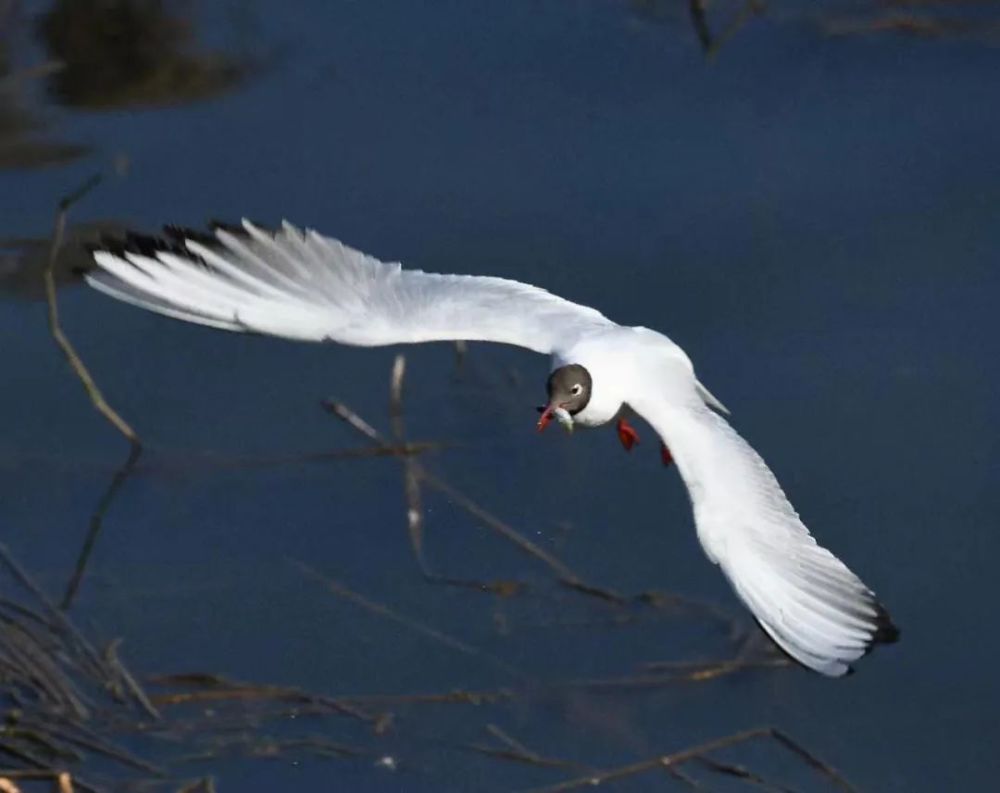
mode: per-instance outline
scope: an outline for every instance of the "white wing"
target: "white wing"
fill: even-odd
[[[763,460],[729,424],[694,398],[678,406],[651,387],[642,387],[642,393],[629,401],[631,406],[650,423],[670,449],[690,494],[700,541],[709,558],[720,566],[735,590],[773,640],[795,660],[828,676],[841,676],[876,643],[895,641],[899,633],[875,595],[848,567],[812,537]]]
[[[613,326],[599,311],[569,302],[535,286],[495,277],[435,274],[403,269],[398,263],[385,263],[313,231],[302,231],[286,223],[274,234],[244,221],[241,229],[217,227],[213,238],[174,230],[174,242],[132,236],[123,244],[93,251],[99,269],[86,275],[91,286],[123,301],[178,319],[235,331],[249,331],[307,341],[333,341],[362,347],[444,340],[480,340],[512,344],[547,354],[591,328]]]

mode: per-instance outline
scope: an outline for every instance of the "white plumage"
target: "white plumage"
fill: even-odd
[[[628,407],[647,419],[671,451],[691,497],[698,535],[708,557],[718,565],[769,636],[793,658],[824,675],[841,676],[876,643],[894,641],[899,633],[871,591],[833,554],[815,542],[763,460],[715,410],[725,409],[695,378],[691,361],[675,343],[655,331],[616,325],[594,309],[574,304],[537,287],[499,278],[425,273],[387,264],[310,230],[303,232],[288,224],[273,234],[244,221],[241,229],[217,228],[213,237],[170,229],[171,242],[131,236],[123,244],[94,250],[97,269],[86,276],[91,285],[113,297],[171,317],[232,331],[250,331],[306,341],[333,341],[362,347],[441,340],[479,340],[513,344],[552,356],[553,367],[574,363],[586,368],[594,382],[587,404],[573,418],[575,423],[591,426],[610,422]]]

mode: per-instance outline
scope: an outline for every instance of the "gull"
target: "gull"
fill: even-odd
[[[321,234],[285,223],[273,232],[244,220],[240,225],[215,224],[210,234],[167,226],[161,238],[133,235],[92,249],[97,267],[85,275],[91,286],[115,298],[169,317],[225,330],[256,333],[309,342],[332,342],[363,347],[448,340],[487,341],[513,345],[551,356],[546,398],[537,426],[540,432],[554,419],[566,429],[615,423],[622,444],[630,450],[639,437],[627,419],[638,414],[660,435],[664,463],[674,462],[690,496],[697,535],[707,556],[718,567],[767,635],[793,660],[826,676],[841,677],[876,644],[894,642],[900,634],[874,593],[844,563],[814,539],[763,460],[722,416],[729,413],[697,378],[689,356],[666,336],[651,329],[618,325],[595,309],[570,302],[538,287],[497,277],[428,273],[379,260]]]

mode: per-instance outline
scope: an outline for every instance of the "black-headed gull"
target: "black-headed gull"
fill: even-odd
[[[673,456],[691,498],[698,537],[709,559],[718,565],[767,634],[796,661],[827,676],[841,676],[875,644],[895,641],[899,633],[875,595],[846,565],[814,540],[763,460],[720,415],[725,409],[696,378],[689,356],[666,336],[643,327],[621,327],[592,308],[575,304],[534,286],[494,277],[424,273],[377,260],[330,238],[286,224],[274,233],[244,221],[241,227],[217,226],[211,235],[167,227],[164,239],[130,236],[123,243],[95,248],[96,269],[86,277],[93,287],[123,301],[178,319],[229,330],[255,332],[299,340],[373,346],[445,340],[478,340],[512,344],[552,356],[552,365],[539,430],[553,417],[567,428],[616,422],[622,443],[630,449],[636,434],[625,419],[632,411],[645,419],[663,439],[665,463]]]

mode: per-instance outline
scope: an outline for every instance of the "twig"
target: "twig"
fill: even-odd
[[[734,764],[724,763],[707,756],[697,757],[696,761],[718,774],[734,777],[773,793],[795,793],[791,789],[782,785],[770,782],[759,775],[743,766]]]
[[[74,191],[59,201],[54,228],[48,263],[44,273],[44,280],[48,309],[49,327],[52,336],[86,390],[95,408],[134,446],[141,446],[141,441],[129,424],[108,404],[99,388],[62,329],[60,322],[54,274],[55,263],[65,232],[66,219],[69,209],[101,182],[103,178],[101,174],[95,174]]]
[[[43,274],[48,311],[48,322],[51,335],[87,392],[93,405],[128,441],[132,447],[126,463],[115,476],[91,518],[89,529],[62,602],[62,609],[68,609],[80,583],[89,557],[100,531],[104,514],[137,460],[141,450],[141,441],[130,425],[110,406],[61,326],[55,278],[55,266],[65,233],[66,220],[70,208],[83,198],[102,181],[103,177],[99,173],[92,176],[72,192],[59,201],[47,265]]]
[[[11,769],[12,770],[0,770],[0,779],[29,781],[50,780],[56,784],[56,793],[74,793],[73,778],[67,771]],[[80,790],[96,791],[97,789],[81,783]]]
[[[79,717],[86,717],[89,713],[89,708],[85,705],[81,696],[75,689],[73,682],[67,678],[54,659],[55,653],[39,641],[24,625],[12,620],[4,620],[4,660],[9,662],[16,670],[16,675],[31,683],[33,692],[42,699],[47,699],[56,707],[72,713]]]
[[[319,706],[323,712],[333,711],[359,720],[369,724],[378,724],[383,718],[381,714],[370,714],[343,700],[308,693],[296,688],[268,685],[253,685],[227,679],[216,675],[200,674],[176,674],[151,678],[147,682],[159,686],[201,685],[201,690],[154,694],[150,700],[164,706],[171,706],[192,703],[226,701],[257,701],[268,700],[299,703],[309,706]]]
[[[827,776],[836,785],[849,793],[856,793],[856,788],[852,785],[832,767],[807,750],[787,734],[780,730],[771,727],[771,736],[819,772]]]
[[[561,581],[581,582],[576,574],[565,564],[522,535],[508,524],[483,508],[476,502],[447,482],[420,466],[419,475],[425,482],[448,497],[451,501],[474,517],[481,523],[499,534],[525,552],[548,566]]]
[[[417,462],[413,460],[413,471],[423,482],[446,495],[454,503],[525,552],[547,565],[555,574],[560,582],[568,588],[612,602],[622,604],[627,602],[627,598],[617,592],[586,583],[565,564],[519,533],[514,528],[483,508],[472,499],[441,478],[433,474]],[[321,405],[378,446],[388,446],[387,441],[377,430],[345,404],[328,398]]]
[[[806,750],[781,731],[773,727],[760,727],[746,730],[705,742],[671,754],[659,756],[606,771],[572,779],[552,785],[530,789],[530,793],[558,793],[588,787],[593,787],[660,768],[669,769],[719,750],[760,738],[772,738],[801,758],[809,765],[829,778],[832,782],[845,791],[857,790],[831,767]]]
[[[74,570],[67,584],[59,607],[66,612],[72,605],[81,583],[92,552],[103,526],[104,517],[119,491],[134,469],[142,453],[142,447],[136,443],[132,443],[125,463],[115,473],[109,485],[100,499],[90,519],[88,531],[75,563]]]
[[[708,4],[706,0],[689,0],[689,12],[694,30],[703,51],[708,58],[713,58],[730,39],[754,16],[764,12],[766,6],[762,0],[747,0],[739,11],[718,36],[713,36],[707,17],[707,8]]]
[[[477,744],[469,744],[464,747],[491,757],[541,767],[562,768],[582,773],[590,773],[594,770],[582,764],[556,758],[551,758],[543,756],[529,749],[523,744],[512,737],[495,724],[487,724],[485,729],[505,746],[499,748]]]
[[[186,764],[199,761],[219,760],[222,756],[232,756],[235,750],[245,757],[275,757],[291,751],[307,751],[319,757],[354,758],[370,755],[371,751],[338,743],[319,737],[310,737],[286,739],[262,735],[251,734],[222,737],[211,742],[209,750],[181,756],[176,761]]]
[[[115,475],[90,520],[90,526],[62,601],[62,608],[67,609],[71,605],[100,531],[105,513],[138,459],[143,445],[132,428],[107,401],[59,323],[59,301],[56,295],[55,265],[66,231],[66,217],[71,207],[79,201],[99,184],[103,178],[99,173],[93,175],[75,190],[60,200],[52,233],[52,244],[49,250],[49,260],[43,275],[45,283],[45,298],[48,305],[49,331],[90,398],[95,408],[116,429],[122,434],[132,447],[124,466]]]
[[[425,577],[430,575],[423,553],[423,510],[419,478],[413,457],[406,457],[403,461],[403,476],[404,494],[407,506],[406,517],[408,533],[415,558]],[[400,354],[395,357],[391,373],[390,386],[389,412],[394,441],[398,445],[405,445],[405,423],[403,417],[402,392],[406,366],[406,357]]]
[[[303,562],[296,560],[290,560],[301,572],[319,582],[336,595],[372,613],[401,625],[417,633],[464,654],[481,658],[507,673],[520,678],[524,675],[513,666],[463,641],[417,621],[399,614],[388,607],[357,593],[340,583],[323,575]]]
[[[492,735],[503,743],[510,749],[526,757],[537,758],[537,754],[529,750],[525,745],[508,734],[497,725],[491,723],[486,725],[486,730]]]
[[[20,789],[8,778],[0,776],[0,793],[21,793]]]
[[[66,744],[74,745],[117,761],[122,764],[156,776],[163,776],[162,770],[122,748],[114,745],[102,738],[82,731],[75,731],[65,725],[40,724],[28,719],[24,719],[18,723],[17,730],[27,730],[39,735],[44,735],[49,740],[56,739]]]
[[[0,562],[9,570],[22,586],[30,592],[48,613],[54,624],[64,635],[72,639],[76,646],[82,653],[84,658],[90,662],[93,669],[103,678],[108,677],[108,672],[97,652],[87,639],[81,634],[63,612],[58,609],[55,605],[15,561],[4,544],[0,542]]]
[[[689,789],[699,791],[708,791],[707,787],[696,779],[678,768],[670,766],[663,769],[667,775],[680,782]]]
[[[712,49],[712,36],[710,28],[707,21],[707,5],[706,0],[689,0],[689,11],[695,32],[703,51],[708,52]]]
[[[158,453],[156,458],[136,467],[136,476],[178,471],[186,473],[199,468],[218,469],[255,469],[384,457],[418,456],[428,452],[453,448],[458,444],[432,441],[426,441],[381,447],[367,446],[285,454],[226,456],[208,452],[182,453]]]
[[[701,682],[712,680],[733,674],[743,670],[756,669],[777,668],[789,666],[793,663],[784,657],[780,657],[756,659],[745,659],[738,657],[737,658],[708,662],[655,662],[644,664],[643,668],[652,672],[666,672],[670,674],[671,679]]]
[[[520,692],[509,687],[489,690],[457,690],[442,692],[416,693],[394,695],[390,694],[354,695],[339,697],[337,701],[363,705],[383,706],[387,705],[460,704],[477,706],[515,700]]]
[[[161,715],[149,699],[146,693],[126,667],[122,664],[117,651],[122,639],[116,639],[109,643],[105,651],[105,661],[117,674],[135,701],[152,719],[161,720]]]
[[[721,48],[733,38],[751,18],[764,12],[766,8],[765,3],[760,0],[746,0],[743,6],[733,19],[727,24],[706,53],[710,57],[717,55]]]

